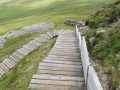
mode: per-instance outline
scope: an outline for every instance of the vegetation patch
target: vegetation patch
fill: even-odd
[[[18,61],[17,65],[13,68],[1,78],[0,79],[0,90],[27,90],[28,87],[30,82],[33,75],[34,74],[35,74],[38,67],[39,66],[39,62],[43,60],[46,56],[47,57],[48,54],[54,44],[56,40],[56,38],[54,38],[44,43],[37,49],[33,51],[26,56],[19,62]]]
[[[120,18],[120,1],[119,0],[113,4],[110,4],[105,7],[104,7],[100,10],[94,15],[90,18],[87,20],[86,25],[87,25],[92,28],[98,28],[103,27],[110,26],[110,24],[111,24],[118,21]]]

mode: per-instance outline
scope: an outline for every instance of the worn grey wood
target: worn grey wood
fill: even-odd
[[[62,56],[54,55],[50,55],[48,56],[54,58],[58,58],[71,59],[80,59],[80,57],[72,56]]]
[[[39,45],[40,47],[41,43],[35,40],[30,41],[32,42],[28,42],[31,44],[38,47]]]
[[[83,86],[85,84],[83,82],[79,82],[71,81],[72,82],[68,81],[60,81],[56,80],[58,81],[52,80],[42,80],[36,79],[32,79],[31,81],[31,85],[32,83],[35,84],[42,84],[55,85],[62,85],[67,86],[65,85],[74,86]]]
[[[52,39],[54,36],[54,32],[47,32],[47,33]]]
[[[34,39],[42,43],[43,42],[47,41],[48,39],[42,37],[38,37]]]
[[[81,68],[81,66],[79,65],[74,65],[62,64],[49,63],[45,63],[43,62],[38,65],[45,66],[50,66],[63,67],[70,67],[77,68]]]
[[[51,63],[63,64],[74,65],[81,65],[81,62],[76,62],[70,61],[66,61],[54,60],[44,59],[46,60],[42,60],[44,61],[42,62]]]
[[[56,39],[56,43],[53,47],[48,56],[48,57],[39,64],[39,67],[36,73],[32,78],[31,82],[29,86],[29,89],[37,88],[40,89],[45,86],[49,86],[48,90],[57,90],[52,86],[62,87],[60,86],[65,86],[67,87],[59,88],[57,89],[60,90],[77,90],[83,88],[84,84],[84,80],[82,66],[80,56],[79,46],[77,40],[75,33],[75,32],[67,30],[61,30],[59,31],[53,31],[55,32],[51,34],[49,31],[48,35],[52,37],[58,35],[59,35],[57,41]],[[74,89],[72,88],[69,87],[74,87]]]
[[[39,35],[43,38],[50,39],[52,38],[47,34],[46,34]]]
[[[51,37],[47,34],[43,34],[41,35],[30,42],[22,47],[22,48],[19,49],[9,56],[10,57],[2,61],[2,63],[0,63],[1,73],[0,74],[0,78],[2,76],[4,72],[1,70],[5,70],[3,71],[8,72],[9,69],[15,66],[17,62],[23,58],[24,58],[24,56],[28,54],[30,52],[35,49],[42,44],[41,43],[41,42],[45,42],[47,40],[52,38],[53,36],[54,38],[54,35]],[[51,32],[53,35],[54,33],[55,32]]]
[[[65,67],[59,67],[49,66],[45,67],[47,66],[40,66],[39,65],[38,70],[48,70],[61,71],[65,71],[74,72],[72,71],[78,72],[76,71],[81,72],[82,72],[82,67],[78,68]]]
[[[10,64],[4,60],[3,61],[2,63],[6,65],[7,67],[12,68],[14,66]]]
[[[79,77],[69,76],[62,75],[58,75],[44,74],[35,74],[35,76],[34,74],[32,78],[35,79],[49,80],[55,80],[68,81],[77,81],[80,82],[78,81],[83,82],[84,80],[84,78],[83,77]]]
[[[75,86],[65,85],[67,86],[61,85],[49,85],[43,84],[45,85],[41,84],[30,84],[29,89],[27,90],[37,90],[35,89],[40,90],[85,90],[84,85],[83,87],[81,86]]]
[[[6,73],[1,67],[0,70],[0,75],[2,75]]]
[[[4,60],[5,61],[10,65],[13,67],[15,66],[15,62],[11,60],[9,58]]]
[[[71,58],[59,57],[46,57],[46,59],[54,60],[67,61],[71,61],[78,62],[82,60],[78,58]]]
[[[78,72],[72,71],[74,72],[70,71],[60,71],[56,70],[58,71],[52,70],[37,70],[37,74],[48,74],[57,75],[61,75],[72,76],[76,76],[83,77],[83,73],[82,72]]]
[[[25,45],[23,47],[27,49],[32,51],[33,50],[37,48],[37,47],[30,44]]]
[[[6,69],[7,72],[9,69],[9,67],[8,67],[3,63],[0,64]]]
[[[6,73],[9,69],[2,63],[0,63],[0,68],[2,68]]]

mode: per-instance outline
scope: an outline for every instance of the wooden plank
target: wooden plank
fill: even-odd
[[[33,50],[37,48],[37,47],[34,46],[30,44],[27,44],[23,46],[25,48],[32,51]]]
[[[10,59],[16,62],[18,62],[18,59],[17,59],[11,55],[9,58]]]
[[[6,69],[7,72],[9,69],[9,67],[8,67],[3,63],[0,64]]]
[[[9,63],[9,66],[10,64],[13,68],[15,66],[15,62],[14,64],[11,60],[8,59],[10,58],[4,60]]]
[[[26,50],[27,51],[20,49],[18,50],[17,51],[17,52],[23,54],[24,56],[28,54],[30,51]],[[26,49],[26,48],[25,47],[25,49]]]
[[[56,48],[52,48],[52,52],[54,50],[60,52],[58,51],[70,52],[74,52],[72,53],[76,52],[80,52],[79,51],[78,49],[74,50],[76,49],[71,50],[63,49]]]
[[[30,84],[29,87],[30,90],[34,90],[38,89],[39,90],[86,90],[84,87],[80,86],[72,86],[66,85],[68,86],[58,85],[49,85],[43,84],[45,85],[41,84]]]
[[[57,49],[53,49],[49,52],[53,53],[52,52],[58,53],[62,52],[70,54],[68,53],[72,54],[71,53],[79,54],[80,56],[80,52],[78,51],[74,51],[76,50],[69,51]]]
[[[60,71],[56,70],[58,71],[52,70],[37,70],[37,74],[49,74],[56,75],[60,75],[73,76],[79,76],[83,77],[83,73],[81,72],[69,71]]]
[[[78,81],[83,82],[84,82],[84,78],[82,77],[77,76],[79,77],[70,76],[58,75],[42,74],[38,74],[40,75],[36,74],[34,75],[33,75],[32,79],[40,79],[45,80],[43,79],[48,80],[55,80],[68,81],[75,81],[80,82]]]
[[[48,39],[51,39],[51,37],[47,34],[43,34],[39,36],[44,38]]]
[[[102,86],[98,78],[96,73],[95,72],[94,68],[91,66],[89,68],[88,77],[90,80],[90,82],[93,88],[93,90],[103,90]]]
[[[19,61],[21,58],[15,54],[14,53],[10,56],[14,57],[15,61]]]
[[[60,52],[50,52],[49,55],[53,55],[62,56],[72,56],[79,57],[80,59],[80,54],[78,53],[72,53]]]
[[[52,39],[54,36],[54,32],[47,32],[47,33]]]
[[[41,45],[41,43],[35,40],[30,41],[32,42],[28,42],[31,44],[37,46],[37,47]]]
[[[2,68],[6,73],[8,70],[9,69],[5,69],[7,68],[1,64],[3,63],[0,63],[0,68]]]
[[[34,38],[34,39],[42,43],[43,42],[47,41],[49,39],[44,38],[39,36],[40,37]]]
[[[3,61],[2,63],[6,65],[7,67],[12,68],[13,66],[4,60]]]
[[[51,66],[62,67],[66,67],[77,68],[81,68],[81,66],[79,65],[73,65],[61,64],[49,63],[41,63],[38,65],[45,66]]]
[[[16,58],[22,59],[24,56],[22,56],[17,53],[13,53],[14,56],[15,54]]]
[[[0,70],[0,75],[2,75],[6,73],[1,67]]]
[[[48,70],[61,71],[68,71],[72,72],[73,71],[78,72],[76,71],[81,72],[82,71],[82,67],[80,68],[76,68],[64,67],[59,67],[49,66],[45,67],[47,66],[39,66],[38,70]]]
[[[46,59],[54,60],[65,61],[71,61],[78,62],[82,60],[79,58],[73,58],[75,59],[71,58],[59,57],[46,57]]]
[[[45,59],[46,60],[42,60],[44,61],[42,62],[51,63],[63,64],[76,65],[82,65],[81,62],[77,62],[67,61],[53,60]]]
[[[82,82],[78,82],[70,81],[72,82],[68,81],[62,81],[48,80],[44,80],[32,79],[31,82],[31,84],[41,84],[39,85],[43,84],[54,85],[61,85],[68,86],[66,85],[73,86],[83,86],[85,84]]]
[[[53,57],[58,58],[71,59],[80,59],[80,57],[72,56],[62,56],[52,55],[48,55],[48,57],[52,57],[55,58]]]

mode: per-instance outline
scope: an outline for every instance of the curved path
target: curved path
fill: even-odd
[[[26,56],[27,54],[35,49],[37,49],[37,46],[38,48],[41,44],[41,43],[46,41],[54,37],[55,36],[59,35],[60,33],[64,31],[65,30],[57,30],[52,32],[48,32],[45,34],[43,34],[36,38],[35,37],[33,41],[32,39],[32,41],[25,45],[21,48],[16,51],[7,58],[0,63],[0,77],[6,73],[12,68],[16,65],[16,63]]]
[[[4,47],[4,43],[6,42],[6,38],[15,37],[19,37],[17,36],[23,35],[28,33],[39,32],[52,28],[56,25],[55,24],[51,22],[43,22],[45,23],[41,23],[30,25],[32,26],[27,26],[19,30],[13,30],[8,32],[4,35],[0,36],[0,48]]]
[[[79,47],[78,41],[76,35],[77,34],[73,31],[67,30],[59,34],[57,41],[55,44],[49,54],[43,61],[39,63],[39,66],[37,71],[36,74],[34,74],[31,80],[30,84],[28,88],[30,90],[85,90],[85,86],[83,72],[82,66],[80,58]]]

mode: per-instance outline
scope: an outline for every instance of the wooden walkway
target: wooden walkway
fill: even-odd
[[[58,34],[62,32],[65,30],[55,30],[57,31],[48,32],[45,34],[40,35],[39,37],[34,38],[34,40],[30,41],[28,44],[24,45],[24,46],[13,53],[7,58],[1,62],[0,63],[0,77],[1,77],[5,74],[12,68],[23,58],[25,57],[23,56],[25,56],[30,52],[38,48],[42,43],[43,42],[44,42],[58,35],[60,35]]]
[[[62,32],[58,37],[58,38],[55,44],[49,54],[48,57],[41,62],[40,61],[38,69],[36,73],[37,74],[34,74],[31,80],[30,84],[28,88],[30,90],[85,90],[85,88],[83,72],[80,56],[78,43],[77,39],[76,34],[74,31],[70,31],[69,30]]]

